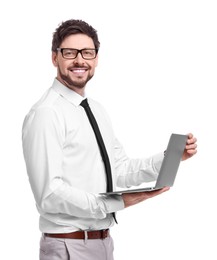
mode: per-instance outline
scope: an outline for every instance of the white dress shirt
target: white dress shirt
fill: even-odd
[[[98,194],[106,191],[106,176],[104,166],[95,136],[84,109],[79,105],[84,98],[63,85],[56,78],[52,86],[32,108],[24,120],[22,135],[23,141],[23,150],[29,179],[36,203],[40,216],[40,230],[45,233],[66,233],[81,230],[96,230],[110,228],[114,223],[113,217],[110,213],[124,209],[124,204],[121,195],[109,196],[103,196]],[[158,154],[150,158],[144,159],[129,159],[126,155],[121,145],[116,139],[111,126],[110,119],[101,105],[92,99],[88,98],[91,109],[97,121],[110,159],[114,190],[117,186],[125,188],[147,182],[155,180],[158,174],[163,158],[163,153]]]

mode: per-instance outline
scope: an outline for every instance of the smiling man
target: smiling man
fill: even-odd
[[[163,193],[169,189],[167,187],[157,191],[118,195],[99,195],[104,192],[115,190],[117,186],[125,188],[147,182],[156,180],[164,155],[163,151],[149,158],[137,159],[131,159],[127,157],[122,146],[115,137],[109,118],[104,109],[99,103],[85,96],[85,89],[88,82],[93,76],[98,62],[98,53],[100,44],[96,30],[92,26],[81,20],[68,20],[60,25],[53,34],[52,49],[52,61],[57,70],[57,75],[52,85],[35,105],[31,109],[24,120],[22,136],[23,140],[23,150],[29,179],[40,217],[40,229],[42,233],[40,245],[40,260],[67,260],[71,259],[82,260],[113,260],[113,241],[109,230],[115,223],[116,219],[115,212]],[[196,139],[189,133],[182,159],[185,160],[193,156],[196,152]]]
[[[54,42],[52,57],[53,63],[57,68],[57,79],[64,85],[81,95],[84,96],[84,89],[88,81],[93,77],[95,69],[98,63],[98,59],[97,55],[99,46],[97,45],[95,49],[93,40],[88,36],[81,33],[77,33],[79,34],[71,35],[64,39],[60,47],[57,47]],[[69,46],[73,46],[73,48],[69,48]],[[72,64],[72,60],[74,61]]]

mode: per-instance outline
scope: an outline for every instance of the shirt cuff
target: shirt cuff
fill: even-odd
[[[123,199],[121,195],[104,195],[106,196],[102,196],[102,200],[104,204],[106,209],[106,213],[111,213],[119,211],[125,208]]]

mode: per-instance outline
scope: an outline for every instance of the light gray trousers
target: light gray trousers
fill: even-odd
[[[114,246],[113,245],[113,240],[111,236],[104,239],[64,239],[45,237],[42,235],[40,243],[40,260],[114,260],[113,255]]]

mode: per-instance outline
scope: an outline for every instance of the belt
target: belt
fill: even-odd
[[[49,233],[44,233],[44,236],[47,237],[57,238],[70,239],[86,239],[84,238],[91,239],[104,239],[109,236],[109,229],[104,229],[106,230],[89,231],[78,231],[70,233],[59,233],[55,234]],[[86,236],[85,234],[86,232]]]

